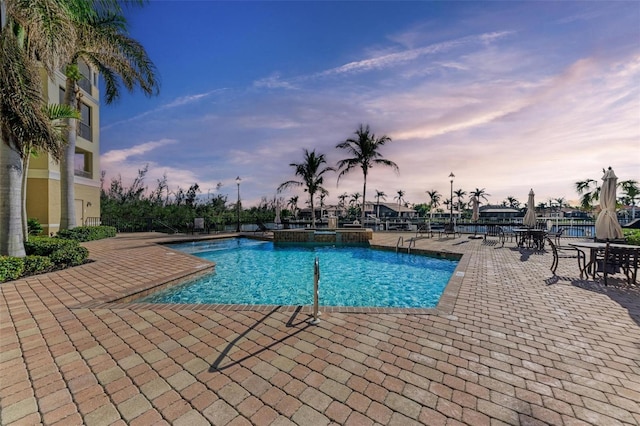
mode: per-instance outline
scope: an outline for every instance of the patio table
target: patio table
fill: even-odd
[[[544,247],[544,239],[546,235],[546,231],[541,229],[519,228],[514,228],[512,230],[516,237],[516,242],[519,247],[525,247],[532,248],[534,247],[538,250],[542,250]]]
[[[589,277],[589,272],[595,281],[595,276],[598,271],[598,263],[599,257],[602,261],[602,271],[605,271],[607,267],[607,260],[604,255],[605,251],[607,248],[607,243],[603,242],[572,242],[568,244],[584,252],[587,250],[589,251],[589,261],[584,263],[584,268],[580,270],[580,278],[584,276]],[[636,263],[633,265],[624,265],[625,267],[634,269],[634,272],[638,267],[637,262],[640,251],[640,246],[614,243],[608,243],[609,248],[630,250],[636,253],[634,257]],[[637,276],[635,272],[630,279],[635,285],[637,282]],[[612,267],[616,265],[608,265]]]

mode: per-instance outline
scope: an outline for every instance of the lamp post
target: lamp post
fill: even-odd
[[[453,183],[455,175],[454,175],[452,171],[449,176],[450,180],[451,187],[450,198],[450,226],[452,230],[453,228]]]
[[[240,186],[241,178],[238,176],[235,181],[236,181],[237,187],[237,221],[236,232],[240,232]]]

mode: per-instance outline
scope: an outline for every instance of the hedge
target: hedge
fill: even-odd
[[[81,226],[72,229],[60,230],[57,235],[58,238],[78,241],[83,242],[97,240],[116,236],[117,231],[115,227],[107,226]]]
[[[17,279],[23,274],[25,265],[23,258],[12,257],[6,256],[0,256],[0,282],[8,281]]]
[[[44,256],[30,255],[23,258],[24,262],[24,275],[33,275],[46,272],[53,270],[55,266],[53,261],[48,257]]]

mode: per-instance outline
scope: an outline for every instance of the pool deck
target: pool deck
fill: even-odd
[[[463,254],[463,266],[458,268],[456,288],[439,309],[411,312],[324,312],[318,326],[308,324],[308,309],[237,306],[160,305],[109,303],[152,286],[210,269],[211,264],[155,243],[180,238],[151,233],[119,235],[115,238],[86,243],[92,262],[75,268],[0,284],[0,425],[127,425],[319,425],[334,424],[357,425],[501,425],[640,425],[640,289],[615,280],[608,288],[594,281],[580,279],[575,259],[561,259],[556,278],[550,274],[551,254],[521,250],[508,241],[503,248],[491,241],[458,238],[417,240],[416,249]],[[394,248],[401,233],[374,233],[373,244]]]

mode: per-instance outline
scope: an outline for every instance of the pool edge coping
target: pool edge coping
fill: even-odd
[[[74,306],[70,309],[128,309],[136,311],[142,310],[203,311],[247,311],[264,312],[276,309],[282,312],[299,312],[305,314],[312,314],[313,305],[260,305],[238,304],[179,304],[140,302],[134,301],[152,293],[185,283],[209,272],[214,269],[216,263],[197,258],[207,264],[198,266],[196,270],[177,274],[132,288],[128,292],[111,296],[107,296]],[[364,307],[336,306],[320,306],[320,312],[362,314],[370,313],[383,314],[403,314],[418,315],[439,314],[448,315],[452,313],[468,266],[470,262],[471,254],[465,254],[447,251],[441,251],[413,249],[414,254],[427,255],[458,260],[458,263],[444,289],[436,306],[429,308]],[[222,238],[244,238],[253,239],[252,236],[239,235],[241,236],[224,236],[202,239],[191,239],[187,238],[181,241],[163,242],[157,242],[153,244],[185,256],[196,257],[191,254],[173,249],[167,245],[195,241],[201,241]],[[389,246],[370,244],[370,248],[388,251],[399,251]],[[254,239],[263,240],[271,240],[263,237]],[[410,253],[407,248],[398,250]]]

